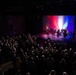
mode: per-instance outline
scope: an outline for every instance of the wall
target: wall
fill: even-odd
[[[13,35],[18,34],[25,33],[25,17],[23,16],[15,16],[11,15],[13,16],[8,16],[8,20],[9,32],[10,36],[12,33]]]

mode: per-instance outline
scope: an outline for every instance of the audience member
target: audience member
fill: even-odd
[[[72,75],[70,74],[75,75],[76,73],[76,47],[74,47],[75,45],[74,46],[70,43],[63,41],[65,42],[61,41],[54,41],[50,39],[44,40],[39,38],[34,35],[28,34],[29,35],[22,34],[24,35],[14,36],[16,37],[12,37],[6,36],[8,37],[2,37],[0,40],[0,64],[7,63],[5,62],[12,61],[13,66],[14,65],[13,69],[14,73],[23,75],[49,75],[47,74],[51,75]],[[13,73],[10,74],[13,75]],[[50,74],[48,73],[50,72]],[[51,70],[51,73],[50,71]]]

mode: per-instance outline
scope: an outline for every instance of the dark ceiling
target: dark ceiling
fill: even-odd
[[[26,0],[25,2],[19,1],[8,1],[10,2],[6,1],[0,1],[0,14],[26,14],[24,13],[29,14],[75,14],[76,2],[76,0],[37,0],[39,1],[35,0]]]

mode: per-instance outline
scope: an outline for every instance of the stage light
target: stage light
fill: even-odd
[[[75,17],[74,16],[66,15],[52,15],[50,16],[51,15],[45,16],[43,18],[43,26],[44,28],[47,23],[49,25],[49,29],[54,29],[56,30],[61,29],[59,30],[64,29],[65,29],[69,31],[69,32],[73,32],[74,30],[74,25]]]
[[[63,18],[65,17],[61,16],[58,16],[58,27],[61,31],[63,24]]]
[[[62,28],[62,29],[66,29],[68,25],[68,22],[64,23],[63,27]]]

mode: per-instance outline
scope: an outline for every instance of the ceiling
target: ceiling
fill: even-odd
[[[39,1],[35,0],[26,0],[25,2],[19,1],[8,1],[10,2],[6,1],[0,1],[0,14],[4,14],[2,13],[7,14],[11,14],[9,13],[16,14],[26,14],[24,13],[29,14],[75,14],[76,2],[76,0],[69,0],[71,1],[67,0],[37,0]]]

